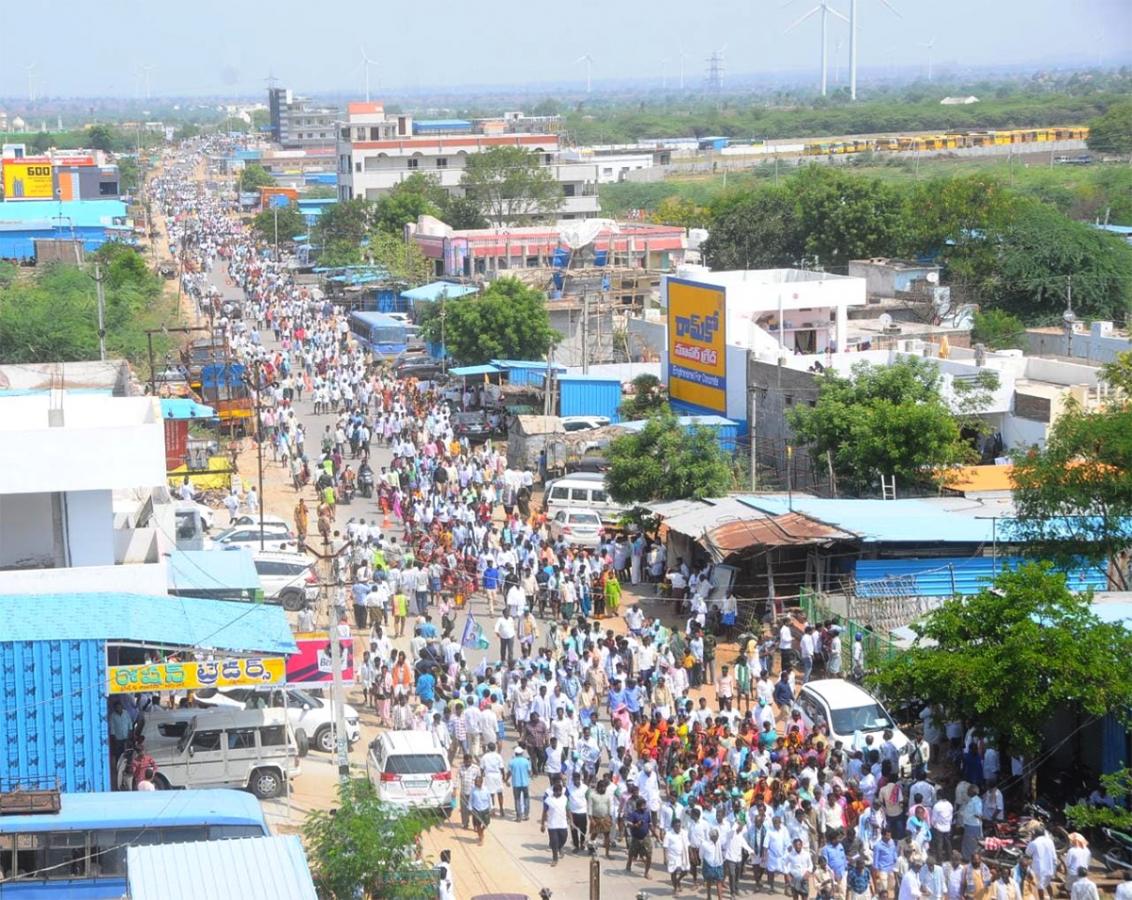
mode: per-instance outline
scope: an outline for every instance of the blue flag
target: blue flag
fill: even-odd
[[[474,617],[469,611],[460,642],[463,647],[473,648],[477,646],[478,642],[480,629],[475,621]]]

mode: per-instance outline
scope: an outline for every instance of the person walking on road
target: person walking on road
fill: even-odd
[[[549,843],[552,855],[552,867],[558,864],[560,854],[566,843],[568,825],[567,800],[560,780],[555,779],[549,793],[544,796],[543,803],[543,812],[540,824],[540,831],[548,834]]]
[[[513,794],[516,821],[525,821],[529,819],[530,805],[530,797],[529,790],[531,774],[531,765],[525,749],[521,746],[516,748],[503,777],[505,782],[511,786]]]

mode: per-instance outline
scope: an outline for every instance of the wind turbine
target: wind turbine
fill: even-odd
[[[930,40],[920,45],[927,50],[927,79],[930,83],[933,79],[933,49],[937,38],[934,35]]]
[[[28,97],[29,102],[34,102],[35,98],[34,89],[33,73],[37,66],[35,62],[25,65],[25,69],[27,73]]]
[[[680,79],[679,84],[681,92],[683,92],[685,88],[685,63],[688,57],[688,56],[681,46],[678,57],[680,64]]]
[[[660,60],[662,71],[662,90],[667,91],[667,80],[668,76],[667,72],[667,68],[671,61],[668,57],[665,57]]]
[[[140,65],[139,68],[144,75],[145,91],[145,95],[147,102],[151,99],[150,82],[150,73],[154,70],[155,66],[151,65]]]
[[[856,100],[857,96],[856,86],[857,82],[857,58],[858,54],[857,41],[857,8],[858,0],[850,0],[849,26],[850,30],[850,100]],[[902,17],[900,12],[886,0],[879,1],[898,17]]]
[[[379,65],[378,61],[370,59],[367,54],[363,44],[361,47],[362,64],[365,70],[365,98],[366,102],[370,102],[370,65]],[[380,86],[380,72],[379,74],[379,88]]]
[[[806,13],[785,29],[784,34],[788,33],[800,25],[815,14],[820,13],[821,36],[820,51],[821,95],[826,97],[828,82],[828,16],[831,14],[847,22],[849,21],[845,16],[830,6],[825,0],[821,0],[818,5]]]
[[[584,62],[586,65],[586,90],[587,94],[592,93],[592,67],[593,61],[591,56],[587,53],[577,58],[574,62],[577,63]]]

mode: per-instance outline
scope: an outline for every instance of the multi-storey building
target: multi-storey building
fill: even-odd
[[[292,149],[333,146],[335,139],[335,129],[341,113],[337,107],[316,105],[306,98],[295,97],[289,89],[271,88],[268,93],[268,104],[272,139],[283,147]]]
[[[521,147],[538,155],[540,165],[545,166],[562,186],[562,201],[555,215],[561,219],[584,218],[596,215],[599,209],[596,166],[586,163],[570,163],[559,160],[559,136],[548,133],[508,132],[485,128],[483,121],[451,120],[414,121],[411,115],[386,114],[381,102],[357,102],[348,104],[347,119],[338,126],[337,142],[339,198],[345,200],[357,198],[376,199],[415,173],[428,174],[450,193],[462,194],[461,180],[469,155],[499,146]]]

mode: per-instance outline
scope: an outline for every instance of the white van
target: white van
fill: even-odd
[[[545,488],[544,501],[547,511],[551,516],[559,510],[569,508],[594,510],[599,514],[604,522],[615,523],[623,515],[628,512],[628,508],[611,500],[606,490],[604,476],[600,473],[575,473],[548,482]]]
[[[366,764],[368,776],[382,802],[401,808],[431,810],[446,818],[451,814],[453,800],[453,777],[444,748],[431,733],[420,731],[384,731],[370,743]]]
[[[190,710],[152,710],[146,714],[144,723],[145,751],[153,758],[158,769],[153,782],[160,789],[201,788],[246,788],[263,800],[284,793],[286,779],[300,775],[299,749],[294,732],[283,709],[248,710],[225,709],[193,710],[193,716],[185,716]],[[121,763],[117,779],[122,782]]]

